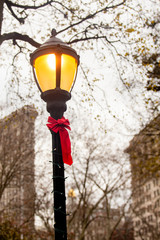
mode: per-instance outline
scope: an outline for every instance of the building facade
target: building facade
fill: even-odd
[[[0,221],[11,221],[15,226],[23,228],[24,231],[31,231],[34,227],[34,217],[35,197],[34,174],[34,160],[35,156],[34,147],[35,143],[34,128],[34,123],[37,116],[37,113],[33,107],[29,106],[25,106],[6,117],[0,120]]]
[[[130,143],[130,146],[125,150],[130,156],[130,160],[132,175],[132,208],[133,212],[134,232],[134,240],[141,240],[143,239],[148,240],[156,240],[160,239],[160,114],[146,126],[139,134],[134,137]]]

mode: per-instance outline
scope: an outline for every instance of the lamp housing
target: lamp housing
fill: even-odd
[[[74,85],[76,78],[77,74],[77,70],[79,63],[79,56],[74,49],[70,47],[65,43],[55,36],[56,32],[53,28],[52,32],[52,36],[43,44],[30,55],[30,60],[33,70],[33,74],[38,87],[41,93],[41,98],[47,103],[47,110],[49,110],[48,108],[51,108],[51,104],[53,101],[59,102],[65,101],[65,102],[71,98],[71,94],[70,93]]]

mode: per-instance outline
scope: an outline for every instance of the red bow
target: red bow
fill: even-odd
[[[70,130],[71,130],[69,120],[63,117],[60,119],[56,120],[53,118],[49,116],[48,118],[48,122],[47,127],[51,130],[56,133],[59,132],[61,144],[62,154],[63,162],[69,165],[72,165],[73,161],[72,162],[71,151],[71,144],[68,132],[66,129],[66,128]]]

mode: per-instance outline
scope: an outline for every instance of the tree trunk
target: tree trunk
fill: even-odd
[[[2,27],[3,15],[3,7],[5,0],[0,0],[0,36],[1,34]]]
[[[111,235],[111,231],[110,220],[110,208],[108,200],[108,198],[106,195],[105,201],[106,207],[105,205],[106,215],[106,240],[109,240]]]

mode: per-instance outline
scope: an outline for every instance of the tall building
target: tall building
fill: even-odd
[[[130,146],[125,150],[130,156],[130,160],[132,175],[132,207],[133,211],[134,233],[134,240],[141,240],[143,239],[148,240],[156,240],[160,239],[160,115],[153,120],[142,130],[134,137],[130,143]]]
[[[9,220],[13,222],[14,226],[20,227],[25,230],[29,230],[30,231],[34,229],[34,217],[35,197],[34,174],[34,160],[35,156],[34,147],[35,143],[34,124],[37,114],[36,110],[30,106],[26,106],[0,120],[0,222]]]

